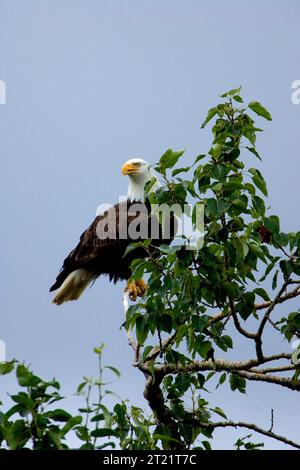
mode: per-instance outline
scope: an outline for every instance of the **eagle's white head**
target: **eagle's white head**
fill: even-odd
[[[152,186],[151,190],[155,191],[160,185],[151,168],[149,163],[142,159],[137,158],[133,158],[124,163],[121,170],[123,175],[129,175],[129,182],[128,191],[127,195],[130,202],[136,201],[140,202],[144,201],[144,189],[145,185],[148,181],[154,177],[156,178],[156,183]]]

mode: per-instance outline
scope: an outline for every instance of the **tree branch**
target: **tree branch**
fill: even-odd
[[[173,449],[184,449],[184,448],[178,428],[178,425],[174,418],[172,413],[169,408],[165,404],[165,400],[160,386],[162,378],[160,380],[155,374],[155,378],[150,375],[147,380],[146,385],[144,391],[144,398],[148,401],[150,408],[151,408],[158,423],[168,426],[171,432],[171,436],[174,441],[170,441],[169,445]]]
[[[270,307],[271,304],[274,303],[274,305],[280,304],[288,300],[300,295],[300,289],[299,285],[296,288],[289,292],[283,295],[278,298],[277,297],[272,301],[267,301],[260,304],[256,304],[255,306],[256,310],[259,310],[264,309]],[[289,280],[288,285],[293,284],[298,284],[300,283],[300,281],[290,281]]]
[[[277,299],[276,297],[272,302],[271,300],[259,304],[255,304],[255,309],[257,310],[261,310],[270,307],[273,301],[274,302],[275,305],[280,304],[295,297],[300,295],[300,289],[299,285],[300,281],[289,281],[288,284],[297,284],[298,286],[293,290],[289,292]],[[231,315],[231,311],[227,312],[219,312],[212,316],[209,320],[209,324],[213,324],[219,321],[220,321],[230,315]]]
[[[256,371],[251,371],[251,368],[255,367],[261,364],[283,359],[290,360],[292,355],[283,353],[281,354],[265,357],[260,361],[257,359],[252,359],[245,361],[236,361],[218,360],[194,361],[186,365],[178,364],[164,364],[155,368],[155,373],[162,381],[162,377],[170,374],[179,373],[190,373],[204,371],[210,371],[234,373],[250,380],[263,381],[277,384],[292,390],[300,390],[300,382],[296,382],[291,379],[283,377],[279,377]],[[151,374],[146,365],[141,365],[140,367],[142,371]]]
[[[163,341],[162,342],[161,346],[157,346],[153,347],[151,351],[149,353],[144,361],[146,363],[154,360],[160,355],[161,351],[164,352],[168,347],[168,346],[172,344],[176,337],[177,331],[175,331],[175,332]]]
[[[279,300],[286,289],[288,285],[289,280],[287,279],[286,279],[283,284],[281,288],[276,296],[273,301],[271,301],[270,305],[266,311],[260,323],[259,327],[257,331],[255,340],[257,357],[261,360],[263,358],[262,343],[262,336],[264,328],[266,324],[269,319],[271,314],[274,309],[276,304],[279,303]],[[299,290],[299,287],[296,289]]]
[[[272,375],[269,375],[261,373],[256,373],[251,371],[237,370],[234,373],[239,376],[244,378],[248,380],[256,381],[260,381],[269,383],[276,384],[294,391],[300,391],[300,381],[294,381],[294,380],[290,378],[280,377]]]
[[[243,336],[253,340],[257,339],[256,338],[256,334],[254,333],[249,332],[241,326],[235,309],[234,303],[231,299],[229,306],[230,304],[230,308],[231,314],[233,318],[234,324],[238,332],[243,335]]]
[[[276,372],[283,372],[288,371],[295,370],[296,366],[294,365],[286,365],[288,366],[284,366],[265,368],[259,369],[251,368],[250,371],[254,373],[265,374]]]
[[[231,427],[238,428],[246,428],[254,431],[258,433],[274,439],[282,442],[291,446],[295,448],[300,449],[300,444],[297,443],[283,436],[277,434],[270,430],[266,430],[261,428],[254,424],[250,423],[229,421],[209,423],[201,422],[196,422],[199,427],[207,429],[211,429]]]

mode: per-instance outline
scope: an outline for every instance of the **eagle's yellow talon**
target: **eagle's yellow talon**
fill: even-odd
[[[136,284],[140,293],[139,295],[142,296],[144,296],[146,292],[148,287],[146,283],[143,279],[140,279],[136,281]]]
[[[126,288],[125,291],[127,291],[129,294],[129,298],[134,301],[136,300],[138,294],[137,289],[136,283],[133,281],[128,283]]]
[[[132,301],[136,300],[138,296],[140,297],[144,296],[145,293],[147,289],[147,285],[143,279],[140,279],[140,280],[128,282],[125,291],[129,293],[129,297]]]

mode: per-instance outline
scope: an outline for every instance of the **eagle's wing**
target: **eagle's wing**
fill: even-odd
[[[102,214],[97,216],[93,222],[89,227],[81,236],[78,244],[69,254],[65,259],[61,270],[56,279],[56,282],[51,286],[50,291],[57,290],[72,271],[82,268],[94,271],[96,276],[102,274],[109,274],[111,278],[116,280],[120,277],[128,277],[129,271],[130,260],[125,260],[123,256],[127,246],[134,240],[128,230],[137,218],[139,223],[145,227],[149,222],[148,211],[146,205],[142,204],[136,207],[129,205],[127,201],[123,201],[110,208]],[[136,210],[139,206],[140,211]]]

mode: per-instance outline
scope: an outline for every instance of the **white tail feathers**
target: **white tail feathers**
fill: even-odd
[[[65,302],[75,300],[77,300],[92,281],[97,277],[94,272],[83,269],[77,269],[70,274],[65,280],[59,289],[58,293],[56,295],[53,300],[54,304],[60,305]]]

